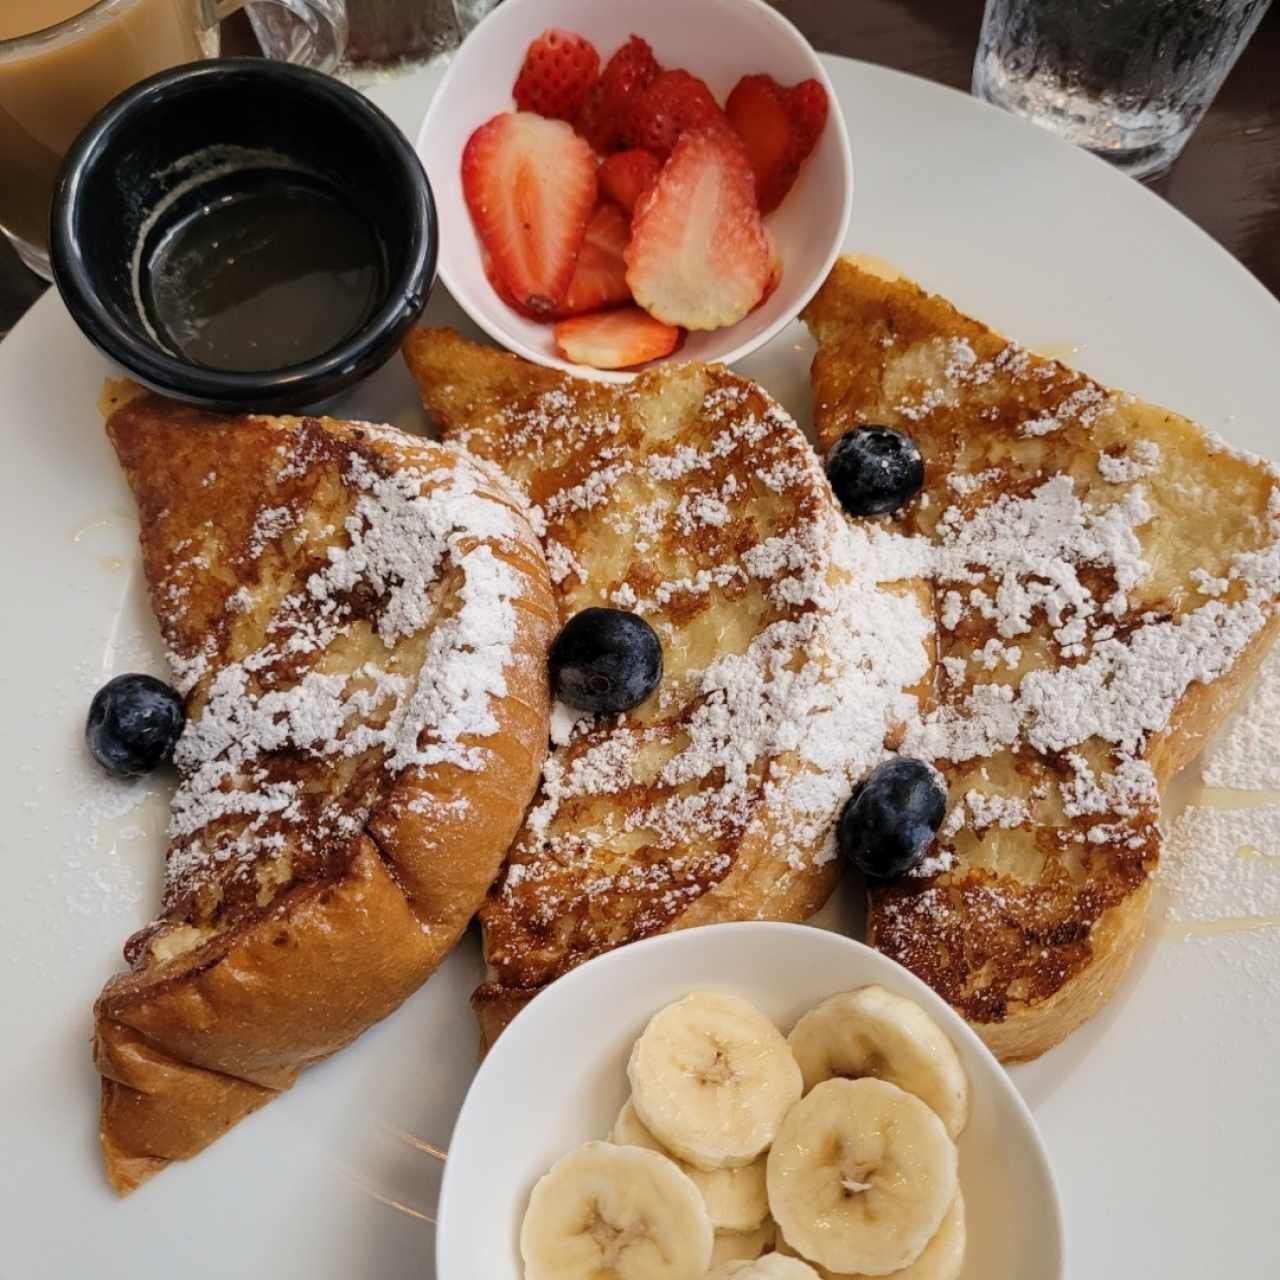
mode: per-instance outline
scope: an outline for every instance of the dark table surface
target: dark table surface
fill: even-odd
[[[1279,298],[1280,294],[1280,7],[1272,8],[1174,169],[1153,185],[1155,190],[1199,224],[1245,264]],[[967,90],[982,9],[982,0],[777,0],[777,7],[791,18],[818,49],[882,64]],[[0,236],[0,336],[6,333],[42,292],[44,283],[23,268],[6,242]],[[231,43],[244,35],[233,31]]]

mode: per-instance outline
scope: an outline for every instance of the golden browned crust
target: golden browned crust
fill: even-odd
[[[1163,724],[1144,729],[1136,752],[1094,736],[1059,750],[1035,750],[1024,741],[958,760],[939,759],[954,805],[976,790],[981,801],[1021,806],[1021,821],[968,822],[942,842],[956,864],[931,877],[872,888],[869,923],[870,940],[935,986],[1003,1058],[1031,1058],[1057,1043],[1109,999],[1141,935],[1160,843],[1154,792],[1193,757],[1235,702],[1277,632],[1274,585],[1250,588],[1236,566],[1275,545],[1275,473],[1223,449],[1183,418],[1105,389],[1058,362],[1033,355],[876,263],[844,258],[804,314],[819,344],[812,371],[817,430],[824,450],[848,429],[868,422],[899,426],[914,436],[926,459],[925,503],[914,504],[892,522],[899,532],[938,541],[1006,496],[1025,499],[1054,477],[1066,477],[1086,511],[1104,513],[1139,484],[1147,510],[1130,522],[1147,574],[1122,594],[1110,564],[1078,561],[1078,578],[1096,603],[1107,602],[1115,636],[1125,643],[1144,626],[1174,624],[1215,606],[1260,610],[1251,639],[1209,678],[1189,681]],[[940,676],[933,708],[967,715],[975,687],[1000,684],[1016,692],[1030,673],[1069,671],[1091,651],[1093,622],[1077,654],[1063,647],[1052,623],[1038,611],[1025,631],[1000,631],[993,613],[966,606],[970,579],[934,583],[940,616],[950,587],[955,618],[938,630]],[[1106,803],[1064,805],[1063,796],[1083,778],[1098,782],[1108,792]],[[1119,800],[1139,767],[1148,769],[1153,785]],[[1013,640],[1020,649],[1007,668],[1001,659]],[[988,645],[995,648],[991,664],[974,662]]]
[[[126,948],[133,967],[109,981],[95,1007],[95,1062],[103,1078],[100,1130],[108,1177],[124,1194],[174,1160],[190,1157],[291,1084],[302,1068],[335,1052],[394,1009],[430,975],[461,935],[496,875],[536,784],[547,743],[545,655],[555,628],[555,606],[537,542],[506,492],[476,472],[473,500],[501,511],[512,535],[461,535],[436,584],[429,629],[455,612],[463,575],[460,559],[481,544],[515,575],[514,634],[504,672],[505,693],[489,699],[495,732],[463,736],[458,746],[479,754],[479,767],[462,767],[450,758],[390,771],[373,751],[342,760],[287,747],[256,761],[274,785],[296,785],[303,797],[303,821],[264,826],[284,855],[258,853],[235,872],[202,864],[184,872],[174,860],[191,855],[192,842],[240,833],[244,815],[219,818],[173,840],[163,915]],[[139,506],[144,568],[165,641],[194,680],[187,704],[192,721],[208,706],[211,684],[226,665],[260,651],[284,596],[305,582],[346,539],[343,529],[356,497],[347,478],[357,463],[389,477],[417,467],[425,495],[470,462],[438,446],[374,428],[323,420],[220,418],[123,387],[108,389],[109,430]],[[386,645],[373,627],[381,603],[355,601],[344,633],[299,659],[262,668],[273,689],[294,688],[310,669],[349,673],[364,662],[377,662],[407,680],[424,658],[417,631]],[[306,829],[307,812],[367,815],[350,835]],[[261,513],[289,508],[300,533],[262,524]],[[188,543],[198,543],[201,563],[191,564]]]
[[[543,514],[545,544],[563,615],[600,603],[638,608],[662,637],[666,663],[661,694],[615,723],[606,718],[553,753],[548,775],[564,783],[545,824],[536,822],[551,792],[544,788],[481,915],[491,979],[476,992],[475,1004],[486,1042],[543,986],[597,953],[660,932],[726,920],[806,918],[827,899],[839,873],[828,844],[834,808],[817,823],[811,813],[770,807],[767,782],[780,790],[811,767],[793,750],[737,763],[732,741],[710,751],[715,764],[696,780],[667,781],[663,769],[689,749],[691,724],[708,694],[697,686],[700,673],[727,656],[742,655],[775,624],[812,621],[825,611],[806,596],[804,565],[782,553],[769,569],[751,570],[762,547],[807,539],[801,559],[825,563],[841,530],[829,489],[803,436],[758,387],[715,366],[665,365],[623,388],[572,378],[468,342],[447,330],[422,330],[408,337],[404,355],[442,432],[511,474]],[[627,764],[596,791],[574,780],[616,750]],[[928,631],[921,607],[896,589],[888,593]],[[726,774],[743,767],[745,780],[726,790]],[[798,589],[784,600],[786,578]]]

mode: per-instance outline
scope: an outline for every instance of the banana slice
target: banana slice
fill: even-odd
[[[520,1244],[527,1280],[594,1280],[602,1275],[622,1280],[701,1280],[710,1264],[714,1234],[699,1190],[669,1159],[651,1150],[591,1141],[562,1157],[534,1187],[522,1225]]]
[[[764,1255],[757,1260],[730,1262],[710,1273],[707,1280],[781,1280],[820,1280],[817,1271],[799,1258],[775,1252]]]
[[[782,1234],[802,1256],[834,1272],[879,1276],[903,1269],[919,1258],[939,1228],[957,1192],[957,1151],[938,1116],[919,1099],[888,1082],[868,1078],[857,1080],[833,1079],[820,1083],[788,1113],[767,1160],[767,1186],[771,1212]]]
[[[750,1261],[759,1257],[775,1243],[776,1229],[772,1219],[768,1219],[753,1231],[741,1232],[716,1232],[712,1254],[712,1268],[734,1261]]]
[[[958,1192],[939,1229],[920,1256],[913,1263],[891,1275],[890,1280],[958,1280],[963,1267],[966,1245],[965,1211],[962,1194]],[[868,1280],[864,1273],[836,1273],[811,1262],[821,1280]],[[797,1256],[795,1251],[785,1239],[779,1235],[775,1246],[779,1253]]]
[[[666,1149],[693,1166],[708,1171],[749,1165],[770,1146],[787,1111],[802,1095],[802,1077],[790,1048],[773,1023],[746,1001],[736,996],[703,992],[692,994],[656,1013],[633,1048],[628,1067],[634,1106],[642,1122]]]
[[[636,1146],[656,1151],[671,1158],[694,1183],[702,1194],[715,1231],[748,1232],[759,1228],[768,1215],[765,1157],[760,1157],[751,1164],[741,1168],[704,1171],[671,1156],[639,1119],[632,1101],[628,1100],[616,1119],[610,1138],[613,1143]]]
[[[939,1115],[952,1139],[958,1138],[968,1120],[969,1084],[955,1048],[945,1034],[918,1005],[875,984],[829,998],[804,1015],[787,1038],[803,1074],[805,1091],[832,1077],[859,1078],[868,1076],[885,1080],[920,1098]]]

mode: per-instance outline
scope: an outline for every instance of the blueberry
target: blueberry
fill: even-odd
[[[905,433],[889,427],[867,425],[848,430],[830,450],[826,462],[826,472],[836,496],[846,511],[855,516],[878,515],[898,510],[922,489],[924,478],[924,466],[921,454],[913,439]]]
[[[133,776],[149,772],[171,757],[185,723],[184,701],[174,689],[157,679],[143,674],[123,674],[112,679],[95,694],[90,707],[85,732],[87,745],[98,762],[110,772],[123,776]]]
[[[594,607],[578,612],[563,627],[550,650],[550,673],[553,690],[560,700],[583,711],[617,713],[635,708],[652,694],[661,680],[663,665],[662,644],[651,626],[641,616],[622,610]]]
[[[840,815],[837,831],[840,852],[868,876],[881,879],[900,875],[921,862],[933,842],[945,812],[946,796],[935,772],[921,760],[898,756],[877,766],[855,790]]]

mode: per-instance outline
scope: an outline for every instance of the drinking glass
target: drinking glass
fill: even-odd
[[[1151,177],[1165,170],[1178,156],[1268,8],[1271,0],[987,0],[973,73],[973,94],[1022,116],[1107,159],[1137,178]]]
[[[0,227],[26,265],[46,279],[52,278],[48,255],[49,204],[62,158],[84,125],[115,95],[155,72],[218,53],[218,22],[244,6],[267,55],[330,71],[344,53],[347,27],[344,0],[151,0],[0,0]]]

